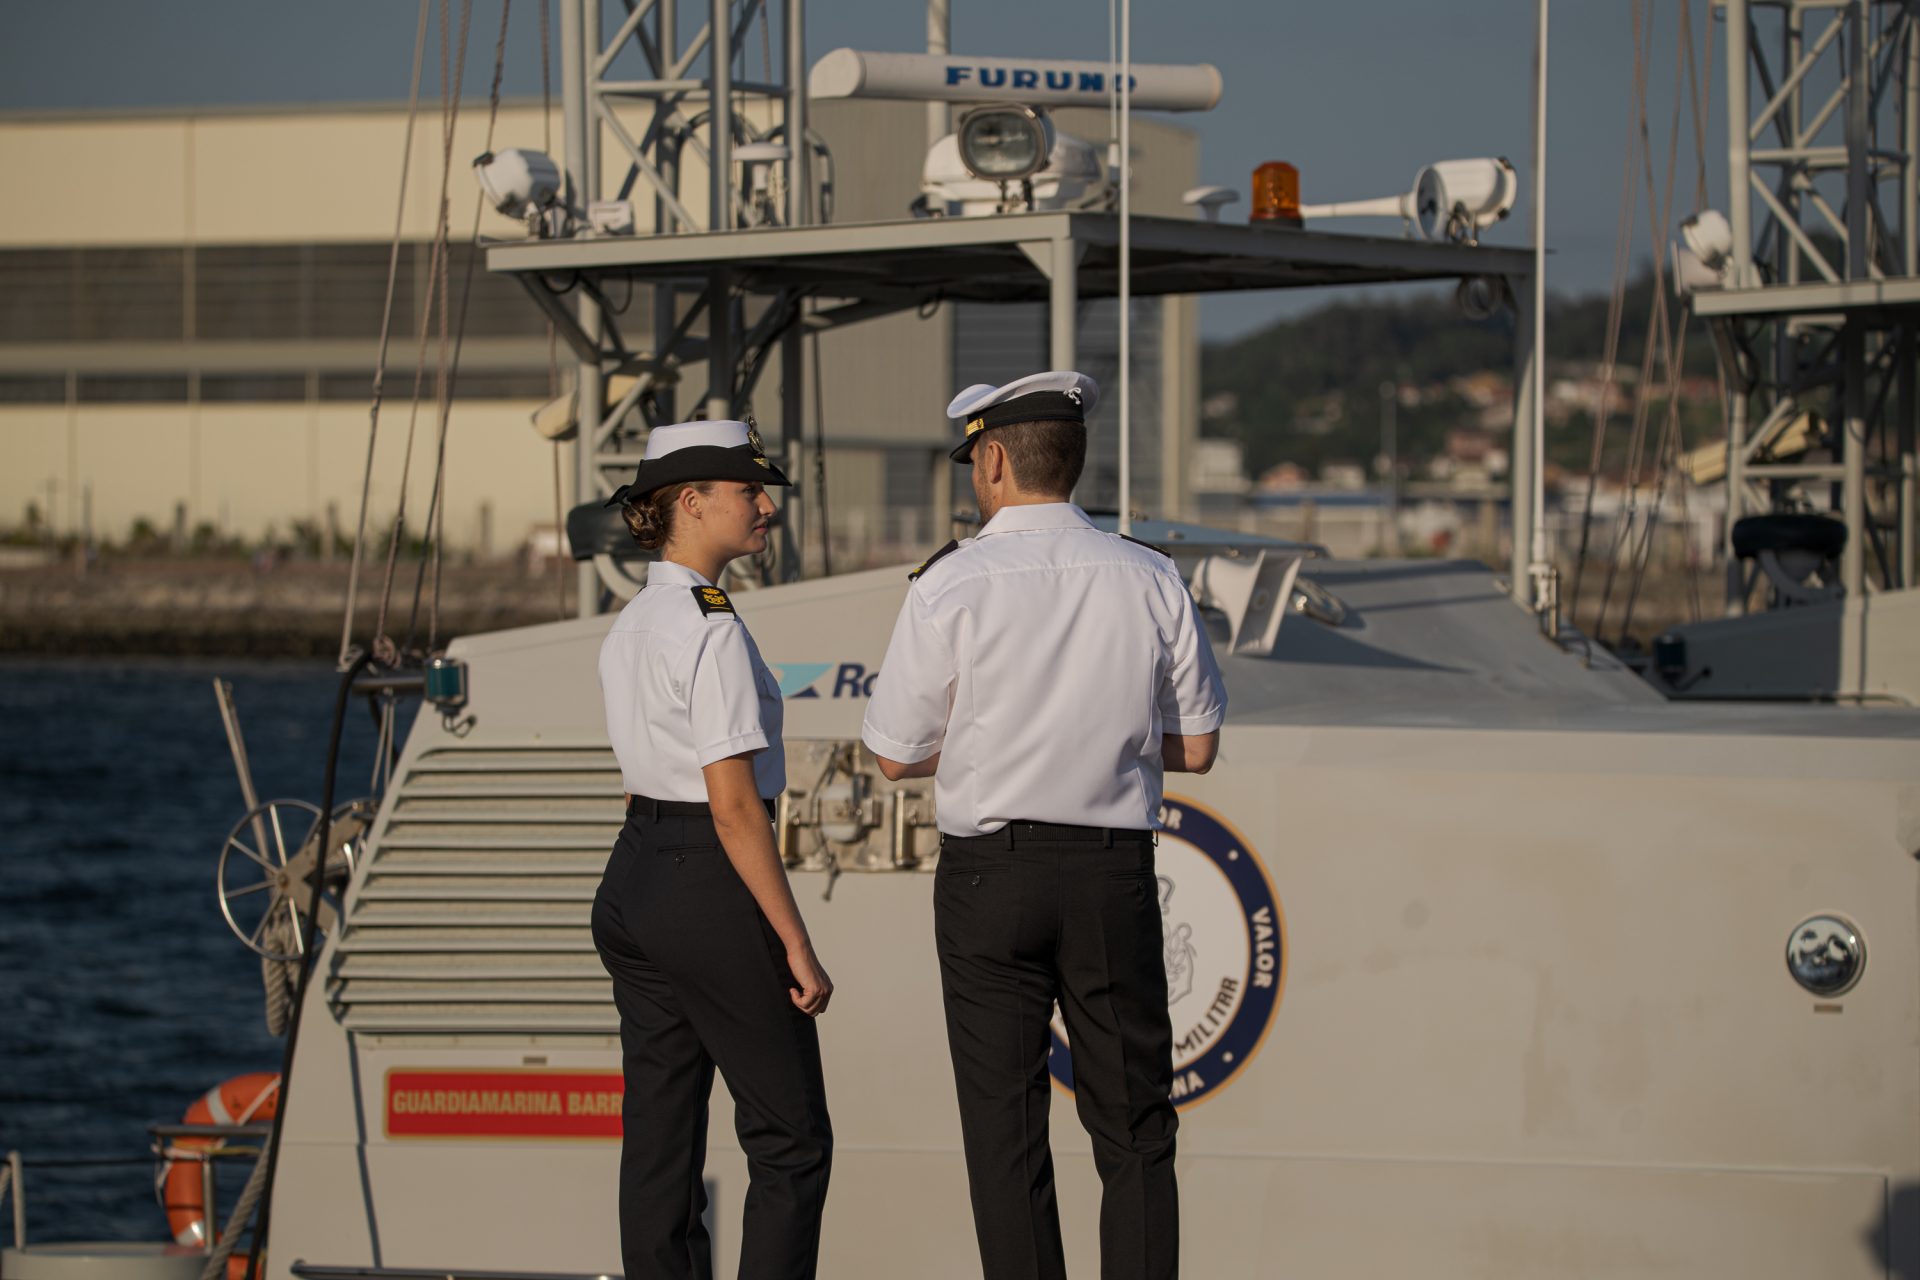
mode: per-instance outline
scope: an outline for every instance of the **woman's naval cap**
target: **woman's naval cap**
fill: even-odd
[[[731,420],[705,420],[659,426],[650,432],[633,482],[620,486],[604,505],[610,507],[638,499],[662,487],[683,482],[730,480],[786,487],[792,482],[765,457],[763,442],[753,424]]]
[[[1074,371],[1051,371],[1020,378],[1001,387],[978,383],[960,392],[949,404],[947,416],[965,422],[963,441],[949,455],[956,462],[970,465],[972,448],[980,431],[1028,421],[1067,421],[1083,425],[1098,403],[1099,386],[1092,378]]]

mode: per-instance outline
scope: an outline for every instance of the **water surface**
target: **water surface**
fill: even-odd
[[[336,675],[326,663],[218,661],[70,661],[0,659],[0,1152],[17,1148],[27,1157],[28,1240],[161,1238],[167,1231],[153,1192],[152,1163],[78,1169],[34,1168],[37,1157],[145,1156],[149,1124],[174,1121],[211,1085],[242,1071],[279,1069],[282,1041],[266,1032],[259,963],[228,930],[215,900],[214,879],[218,850],[244,808],[211,687],[216,675],[232,681],[260,797],[319,800]],[[340,801],[367,793],[375,737],[364,701],[350,705],[338,789]]]

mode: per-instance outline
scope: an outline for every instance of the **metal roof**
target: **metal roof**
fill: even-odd
[[[1042,212],[994,216],[773,228],[707,233],[492,243],[487,250],[488,269],[513,274],[567,275],[644,282],[694,278],[714,269],[732,270],[738,283],[757,293],[799,287],[822,296],[872,302],[925,300],[1040,301],[1049,298],[1048,264],[1054,243],[1073,242],[1084,250],[1077,275],[1080,298],[1117,295],[1120,217],[1094,212]],[[1532,268],[1530,249],[1433,243],[1407,239],[1135,215],[1132,221],[1133,292],[1138,296],[1425,281],[1480,275],[1527,276]]]

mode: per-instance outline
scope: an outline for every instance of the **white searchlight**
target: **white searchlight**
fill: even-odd
[[[984,216],[1022,211],[1110,210],[1118,199],[1118,178],[1093,145],[1055,130],[1046,109],[1061,106],[1108,107],[1116,85],[1113,63],[1105,62],[860,51],[841,47],[823,56],[811,69],[808,92],[815,99],[874,99],[983,104],[963,115],[956,131],[935,143],[925,159],[920,194],[909,208],[917,216]],[[1127,90],[1133,109],[1199,112],[1217,106],[1224,86],[1220,73],[1213,65],[1134,65]]]
[[[958,129],[935,143],[925,159],[920,195],[910,208],[917,217],[982,216],[1026,210],[1109,209],[1117,197],[1117,186],[1093,145],[1056,130],[1045,114],[1023,106],[984,106],[964,115]]]
[[[1681,241],[1672,245],[1672,277],[1676,293],[1684,298],[1699,290],[1725,287],[1733,246],[1731,227],[1725,216],[1714,209],[1706,209],[1683,220],[1680,227]]]
[[[997,105],[977,108],[963,116],[955,137],[962,166],[975,178],[995,182],[1019,182],[1031,178],[1045,167],[1054,144],[1055,132],[1050,119],[1025,105]]]
[[[561,183],[559,168],[551,157],[540,151],[517,148],[482,154],[473,162],[476,176],[488,200],[498,212],[515,219],[523,219],[554,201],[559,194]]]
[[[1404,194],[1365,200],[1301,206],[1302,219],[1369,216],[1401,218],[1425,240],[1476,243],[1480,231],[1509,216],[1518,195],[1517,174],[1509,161],[1501,157],[1440,161],[1419,170],[1412,189]]]
[[[544,230],[543,224],[551,220],[546,216],[559,202],[563,181],[559,167],[551,157],[540,151],[518,147],[480,154],[473,162],[475,175],[488,202],[501,214],[524,223],[538,235]]]

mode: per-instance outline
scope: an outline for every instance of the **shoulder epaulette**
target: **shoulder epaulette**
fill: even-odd
[[[690,590],[702,614],[707,615],[722,613],[738,616],[726,592],[716,586],[692,586]]]
[[[909,574],[909,581],[913,581],[923,574],[933,565],[941,559],[958,549],[960,543],[956,540],[950,540],[947,544],[923,561],[916,569]]]
[[[1163,547],[1137,539],[1125,534],[1115,535],[1133,544],[1147,548],[1171,559],[1173,555]]]

